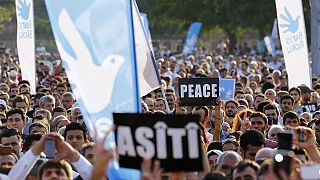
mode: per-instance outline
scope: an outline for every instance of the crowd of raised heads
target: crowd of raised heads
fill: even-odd
[[[158,114],[196,114],[200,115],[201,134],[204,170],[200,172],[176,173],[163,173],[158,161],[145,160],[142,164],[142,179],[146,180],[171,179],[290,179],[299,179],[301,166],[312,163],[320,163],[320,157],[318,147],[320,140],[320,113],[318,105],[313,111],[304,105],[312,103],[319,104],[320,85],[316,78],[312,79],[312,88],[304,85],[288,88],[288,78],[282,56],[275,57],[259,55],[251,50],[247,52],[232,54],[222,51],[226,48],[222,45],[218,54],[209,54],[203,49],[197,51],[195,55],[184,56],[179,54],[175,54],[166,49],[160,49],[156,52],[157,56],[156,65],[162,81],[162,88],[155,90],[142,98],[141,102],[143,113]],[[112,150],[105,150],[103,146],[104,142],[96,142],[94,138],[90,137],[78,104],[69,83],[58,53],[38,52],[36,58],[36,88],[34,93],[31,89],[30,82],[22,77],[17,57],[9,54],[1,54],[0,113],[0,176],[4,179],[87,179],[118,179],[108,176],[106,170],[110,161],[117,157]],[[184,107],[179,105],[178,78],[195,78],[197,77],[231,78],[236,80],[234,99],[226,101],[219,100],[219,106],[213,107],[202,106],[192,107]],[[294,153],[290,174],[274,172],[272,167],[279,140],[277,134],[285,131],[288,126],[296,131],[304,132],[306,138],[304,142],[294,141]],[[54,151],[56,156],[49,158],[44,154],[45,145],[48,140],[55,141]]]

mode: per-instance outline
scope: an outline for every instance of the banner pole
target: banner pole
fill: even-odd
[[[162,85],[162,82],[161,85],[161,89],[163,97],[164,100],[167,113],[168,115],[170,112],[170,111],[167,100],[165,94],[164,89]]]

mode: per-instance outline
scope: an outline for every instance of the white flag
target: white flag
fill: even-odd
[[[33,0],[15,0],[16,5],[17,27],[17,46],[19,58],[20,65],[22,74],[22,78],[29,81],[31,86],[32,93],[35,93],[35,42],[34,23],[34,19]]]
[[[152,50],[148,42],[146,34],[141,20],[139,11],[137,5],[134,0],[133,2],[132,0],[133,6],[132,4],[132,9],[134,28],[135,43],[136,51],[136,57],[138,69],[139,85],[139,89],[140,95],[141,97],[148,94],[150,92],[160,87],[160,83],[157,70],[154,61],[153,57],[154,58]]]
[[[278,24],[281,43],[285,61],[286,68],[288,73],[289,84],[289,88],[304,84],[310,87],[311,83],[310,71],[308,55],[308,49],[306,35],[305,24],[302,5],[301,0],[275,0],[276,4]]]

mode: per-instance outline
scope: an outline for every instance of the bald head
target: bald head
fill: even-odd
[[[267,148],[263,148],[258,151],[255,157],[255,161],[266,160],[266,159],[273,158],[275,154],[276,150],[269,148],[265,147]]]
[[[276,97],[276,91],[273,89],[269,89],[265,91],[265,96],[273,102],[275,101]]]

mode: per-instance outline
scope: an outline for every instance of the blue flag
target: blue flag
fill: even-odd
[[[183,51],[182,53],[185,55],[189,55],[192,54],[197,41],[198,37],[199,36],[202,24],[201,22],[195,22],[190,25],[187,37],[184,44]]]
[[[235,80],[233,79],[220,79],[219,82],[219,91],[221,99],[225,101],[229,100],[234,99],[235,87]]]
[[[132,11],[132,5],[131,1],[123,0],[110,0],[106,1],[102,0],[89,1],[69,0],[46,0],[47,10],[57,46],[74,93],[81,108],[81,111],[91,136],[94,134],[94,129],[97,130],[99,137],[103,137],[103,134],[113,125],[112,116],[112,112],[127,112],[136,113],[140,111],[140,107],[137,68],[135,57],[135,50]],[[110,179],[140,179],[140,172],[135,170],[126,170],[118,168],[114,165],[108,175]],[[106,147],[114,146],[114,135],[107,140]]]

